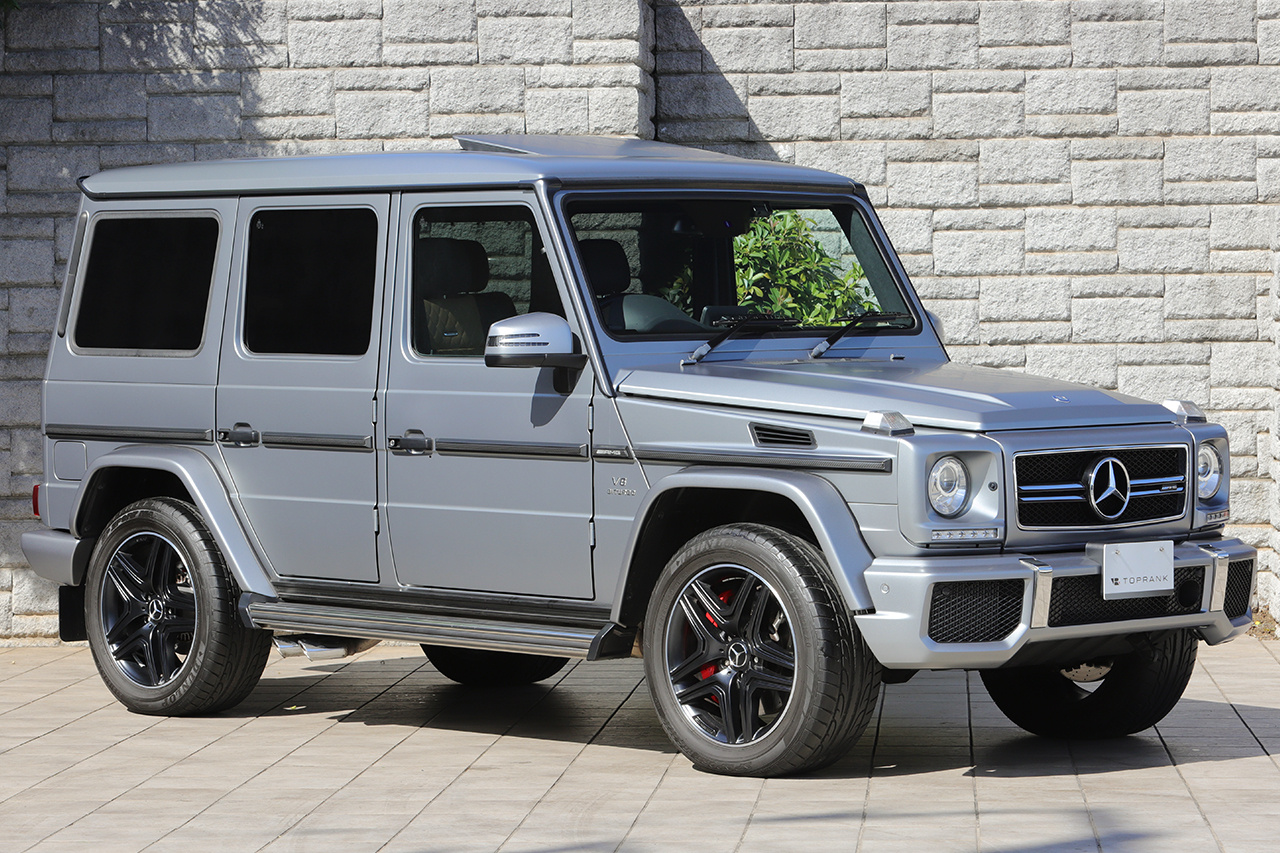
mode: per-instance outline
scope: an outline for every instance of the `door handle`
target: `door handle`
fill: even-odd
[[[260,441],[260,433],[246,423],[238,422],[231,429],[222,428],[217,431],[218,441],[225,444],[231,444],[238,447],[248,447],[257,445]]]
[[[403,436],[392,436],[388,438],[388,449],[395,453],[400,453],[410,455],[429,455],[433,449],[433,443],[431,439],[426,437],[421,430],[406,430]]]

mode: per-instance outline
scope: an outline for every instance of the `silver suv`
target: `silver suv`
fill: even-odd
[[[920,669],[978,669],[994,701],[1020,727],[1050,737],[1128,735],[1158,722],[1177,702],[1193,669],[1198,640],[1221,643],[1249,626],[1257,552],[1221,534],[1228,515],[1228,437],[1190,402],[1152,403],[1071,383],[952,364],[860,184],[834,174],[632,140],[559,137],[463,137],[465,151],[205,163],[121,169],[80,180],[84,196],[43,391],[46,473],[35,500],[46,527],[21,541],[33,569],[62,585],[61,635],[88,639],[105,684],[136,713],[199,714],[231,708],[254,688],[273,640],[283,653],[329,659],[385,639],[418,642],[441,673],[468,685],[522,684],[551,677],[566,661],[642,654],[655,709],[673,742],[702,769],[766,776],[818,768],[843,754],[867,726],[881,683],[903,682]]]

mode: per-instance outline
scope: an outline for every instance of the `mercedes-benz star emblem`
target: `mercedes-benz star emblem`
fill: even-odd
[[[1098,461],[1090,471],[1087,484],[1090,503],[1099,516],[1108,520],[1117,519],[1123,514],[1130,500],[1130,480],[1127,470],[1119,460],[1113,457],[1107,457]]]

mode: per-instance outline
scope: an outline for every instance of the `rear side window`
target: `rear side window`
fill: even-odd
[[[269,354],[362,355],[369,349],[378,256],[378,220],[375,212],[367,208],[266,210],[257,212],[250,221],[244,319],[244,343],[251,352]]]
[[[219,236],[219,222],[211,217],[101,218],[95,225],[74,334],[76,346],[89,349],[194,351],[201,346]]]

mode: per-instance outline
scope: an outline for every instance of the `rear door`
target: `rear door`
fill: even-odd
[[[389,196],[382,195],[242,200],[240,204],[233,292],[225,324],[217,402],[217,440],[251,528],[277,574],[288,577],[368,581],[378,580],[376,545],[377,468],[374,447],[374,398],[378,375],[381,307],[388,236]]]

